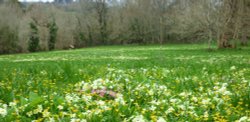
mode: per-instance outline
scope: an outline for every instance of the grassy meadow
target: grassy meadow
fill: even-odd
[[[42,121],[77,122],[98,122],[102,121],[109,122],[118,122],[125,121],[140,122],[191,121],[216,121],[223,122],[230,121],[245,122],[250,121],[250,48],[218,50],[206,51],[206,45],[170,45],[156,46],[107,46],[64,51],[43,52],[39,53],[26,54],[4,55],[0,56],[0,122],[16,121],[27,122],[31,121],[38,122]]]

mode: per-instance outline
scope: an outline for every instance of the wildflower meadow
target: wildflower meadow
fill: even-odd
[[[250,48],[217,50],[207,51],[203,45],[168,45],[160,46],[156,45],[154,46],[109,46],[63,51],[44,52],[29,54],[22,54],[6,55],[0,56],[0,121],[5,122],[100,122],[197,122],[201,121],[216,122],[250,122]]]

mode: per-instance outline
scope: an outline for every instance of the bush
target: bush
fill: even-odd
[[[28,50],[31,52],[35,52],[39,50],[39,40],[40,42],[39,37],[37,25],[32,22],[30,24],[31,33],[28,46]]]
[[[50,33],[49,37],[48,46],[49,50],[54,50],[55,49],[55,45],[57,36],[58,27],[54,19],[53,18],[52,24],[51,22],[48,26],[49,30],[49,35]]]

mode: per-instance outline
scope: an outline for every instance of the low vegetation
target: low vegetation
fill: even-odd
[[[45,53],[41,53],[0,56],[0,121],[73,121],[81,122],[88,121],[152,121],[156,122],[173,121],[234,121],[243,122],[250,121],[250,61],[249,48],[243,48],[240,50],[216,50],[208,52],[203,45],[167,45],[163,46],[118,46],[89,48],[77,50],[61,51],[56,51]]]

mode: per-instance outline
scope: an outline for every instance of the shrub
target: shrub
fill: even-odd
[[[55,45],[57,36],[58,27],[54,19],[53,19],[52,23],[48,24],[49,32],[50,35],[49,36],[48,46],[49,50],[54,50],[55,49]]]
[[[31,33],[28,46],[28,50],[31,52],[35,52],[39,50],[39,40],[40,42],[39,38],[38,29],[36,24],[32,22],[30,24]]]

